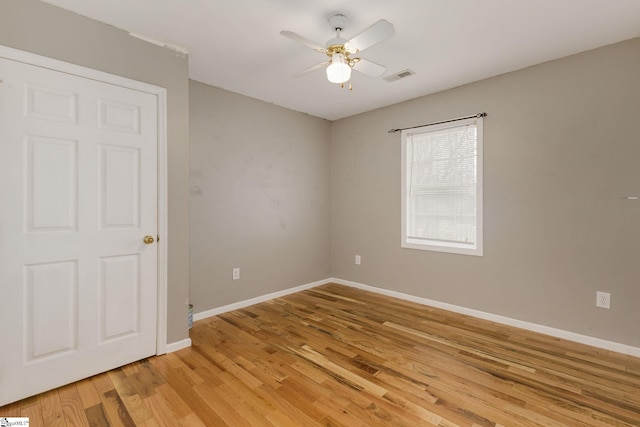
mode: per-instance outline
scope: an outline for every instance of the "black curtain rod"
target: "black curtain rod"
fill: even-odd
[[[410,127],[394,129],[389,130],[388,133],[394,133],[405,130],[413,129],[422,127],[448,123],[467,119],[474,118],[479,118],[488,116],[486,112],[481,112],[483,113],[478,113],[474,115],[467,116],[436,122],[421,125]]]

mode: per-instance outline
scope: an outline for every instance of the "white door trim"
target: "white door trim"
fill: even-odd
[[[157,244],[158,257],[157,322],[156,354],[163,354],[167,352],[167,270],[168,216],[167,179],[168,175],[167,156],[167,120],[166,89],[153,85],[62,61],[0,45],[0,57],[44,68],[62,72],[151,94],[157,96],[158,114],[158,145],[157,149],[158,161],[158,181],[157,185],[158,197],[158,234],[160,238]]]

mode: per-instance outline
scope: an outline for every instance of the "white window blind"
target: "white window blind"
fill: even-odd
[[[403,131],[403,246],[408,247],[478,255],[482,255],[481,210],[482,202],[481,172],[481,124],[482,118],[474,118],[442,125],[425,127]]]

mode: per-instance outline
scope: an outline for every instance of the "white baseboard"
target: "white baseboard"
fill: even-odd
[[[332,282],[328,279],[315,282],[276,292],[260,296],[246,300],[212,309],[196,313],[193,316],[193,320],[196,321],[231,311],[243,308],[260,303],[312,288]]]
[[[327,283],[335,283],[401,299],[474,317],[543,334],[620,353],[638,357],[640,357],[640,348],[588,336],[550,327],[529,322],[523,321],[489,313],[423,298],[385,289],[350,281],[335,278],[331,278]]]
[[[327,279],[264,295],[235,303],[193,314],[194,321],[203,319],[281,297],[329,283],[335,283],[401,299],[474,317],[547,335],[599,348],[633,356],[640,357],[640,348],[584,335],[534,323],[511,318],[451,304],[428,299],[359,283],[336,278]],[[190,346],[192,342],[188,339],[167,345],[167,352],[176,351]]]
[[[192,343],[190,338],[187,338],[180,341],[169,343],[166,345],[166,349],[167,353],[169,353],[177,351],[186,348],[190,347]]]

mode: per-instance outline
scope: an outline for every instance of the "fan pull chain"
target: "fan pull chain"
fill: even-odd
[[[352,91],[352,85],[350,81],[349,84],[349,91]],[[340,85],[342,89],[343,88],[345,87],[344,84],[345,83],[341,83]]]

